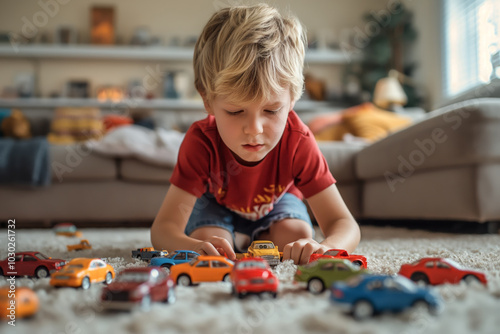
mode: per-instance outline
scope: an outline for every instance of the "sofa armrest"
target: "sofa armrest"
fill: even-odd
[[[363,180],[378,178],[399,177],[405,178],[411,176],[415,171],[420,170],[453,167],[500,161],[500,99],[473,99],[462,103],[454,104],[432,112],[419,122],[387,137],[362,150],[357,156],[355,164],[357,176]]]

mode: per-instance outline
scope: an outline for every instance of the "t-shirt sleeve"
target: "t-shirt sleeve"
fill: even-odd
[[[305,198],[308,198],[320,192],[336,182],[330,171],[327,163],[314,138],[310,132],[308,132],[302,136],[297,146],[293,161],[292,171],[295,178],[295,186],[301,191]]]
[[[199,127],[192,126],[187,132],[179,150],[178,159],[172,175],[170,179],[170,183],[190,193],[199,198],[205,193],[209,173],[210,151],[210,143]]]

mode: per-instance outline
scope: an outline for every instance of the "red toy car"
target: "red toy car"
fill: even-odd
[[[13,265],[8,262],[12,262],[11,259],[7,258],[0,262],[0,275],[11,276],[27,276],[40,278],[44,278],[50,276],[50,274],[62,268],[66,263],[66,261],[61,259],[53,259],[39,252],[29,251],[31,252],[21,252],[15,253]]]
[[[104,307],[116,309],[129,309],[138,304],[142,309],[148,309],[152,301],[160,301],[166,303],[174,303],[175,299],[174,282],[161,267],[156,267],[142,267],[128,268],[124,270],[119,274],[114,282],[103,288],[101,298]]]
[[[410,264],[402,264],[399,274],[408,278],[416,282],[422,282],[426,284],[436,285],[446,283],[458,283],[463,280],[468,283],[473,281],[477,281],[485,285],[488,283],[484,274],[478,271],[464,268],[459,264],[451,259],[443,258],[423,258]]]
[[[279,284],[279,280],[273,273],[267,261],[261,258],[246,258],[240,260],[235,264],[231,273],[231,280],[233,284],[233,293],[238,295],[239,298],[243,298],[248,294],[270,293],[274,298],[276,297]]]
[[[367,261],[365,256],[359,255],[349,254],[346,250],[340,249],[331,249],[322,254],[317,254],[315,253],[310,256],[309,263],[317,260],[321,258],[327,258],[346,259],[355,264],[365,269],[367,268]]]

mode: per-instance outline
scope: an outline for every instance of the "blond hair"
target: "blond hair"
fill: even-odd
[[[236,103],[267,100],[274,94],[279,93],[288,88],[292,101],[298,100],[302,94],[304,81],[303,68],[306,40],[304,31],[299,21],[294,16],[284,17],[274,8],[266,4],[260,4],[251,6],[239,6],[222,9],[213,15],[204,28],[196,44],[194,54],[195,88],[209,101],[218,96],[223,96],[232,102]]]

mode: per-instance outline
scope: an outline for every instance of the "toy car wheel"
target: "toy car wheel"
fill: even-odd
[[[184,275],[179,276],[177,279],[177,284],[181,286],[188,286],[192,284],[191,280],[189,276],[184,274]]]
[[[166,269],[170,270],[172,266],[173,265],[169,263],[167,264],[162,264],[161,266],[162,268],[166,268]]]
[[[111,272],[108,272],[105,277],[105,284],[110,284],[112,282],[113,278]]]
[[[140,305],[141,310],[145,311],[149,310],[149,309],[151,305],[151,299],[150,295],[145,295],[142,299]]]
[[[47,268],[45,267],[38,267],[35,272],[35,276],[38,278],[45,278],[49,276],[49,272]]]
[[[353,309],[353,316],[357,319],[364,319],[370,317],[374,314],[374,310],[373,305],[369,302],[365,300],[360,300],[355,303]]]
[[[4,276],[3,271],[0,267],[0,276]]]
[[[412,307],[415,311],[423,313],[425,312],[429,312],[430,310],[429,304],[426,301],[422,300],[418,300],[413,303]]]
[[[307,288],[310,292],[314,294],[318,294],[324,291],[325,287],[322,280],[318,278],[312,278],[308,283]]]
[[[82,289],[86,290],[89,289],[91,284],[90,281],[89,277],[84,277],[82,280],[82,281],[81,285]]]
[[[361,268],[363,265],[364,264],[360,261],[353,261],[352,263],[357,266]]]
[[[247,295],[246,293],[242,292],[241,292],[237,294],[239,299],[244,299]]]
[[[430,283],[429,279],[426,274],[420,272],[416,272],[411,275],[410,279],[415,282],[419,284],[423,284],[427,285]]]
[[[140,254],[135,257],[139,260],[142,260],[142,256]]]
[[[168,304],[172,304],[175,303],[176,299],[175,293],[173,288],[172,290],[172,288],[168,290],[167,296],[164,302]]]
[[[231,279],[229,274],[227,274],[223,277],[222,281],[225,282],[231,283]]]
[[[462,280],[467,284],[469,284],[480,283],[479,279],[474,275],[466,275]]]

